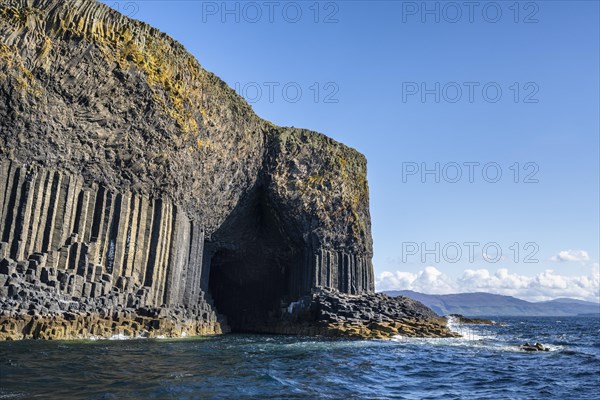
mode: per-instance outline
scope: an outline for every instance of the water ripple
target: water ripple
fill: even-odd
[[[0,342],[0,399],[54,398],[59,399],[227,399],[231,398],[290,399],[464,399],[566,399],[577,393],[577,399],[597,399],[598,381],[600,374],[600,342],[597,334],[600,324],[597,319],[561,319],[561,323],[542,318],[524,319],[506,319],[507,325],[490,327],[471,327],[467,339],[416,339],[398,338],[394,341],[357,341],[278,336],[233,335],[205,338],[110,341],[50,342]],[[519,343],[543,340],[553,351],[540,353],[519,351]]]

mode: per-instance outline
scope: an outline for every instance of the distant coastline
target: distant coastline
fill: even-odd
[[[596,303],[567,298],[563,298],[540,302],[530,302],[513,297],[482,292],[474,293],[465,293],[441,295],[431,295],[408,290],[383,292],[393,297],[400,296],[408,297],[421,302],[432,309],[440,315],[459,314],[469,317],[518,316],[600,316],[600,303]]]

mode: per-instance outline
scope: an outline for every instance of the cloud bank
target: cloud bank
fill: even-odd
[[[449,277],[433,266],[429,266],[416,273],[398,271],[392,272],[386,271],[381,273],[376,280],[376,287],[377,291],[392,290],[411,290],[431,294],[445,294],[469,292],[486,292],[512,296],[531,301],[542,301],[562,297],[571,297],[596,302],[600,301],[600,266],[595,262],[591,268],[590,274],[583,276],[564,276],[551,269],[546,270],[534,276],[529,276],[512,273],[507,269],[501,268],[493,272],[487,269],[466,269],[460,277],[454,278]]]

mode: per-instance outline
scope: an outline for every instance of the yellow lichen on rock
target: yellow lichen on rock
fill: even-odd
[[[34,8],[30,7],[2,6],[0,4],[0,17],[22,28],[28,25],[29,19],[36,16],[40,14],[39,11]]]
[[[37,96],[41,95],[42,91],[39,83],[31,71],[24,65],[23,61],[19,55],[16,47],[0,43],[0,58],[3,62],[5,67],[0,72],[0,77],[4,79],[14,79],[17,88],[20,92],[27,93]]]
[[[194,111],[201,103],[200,91],[195,84],[186,84],[195,82],[200,73],[200,68],[190,55],[185,53],[185,60],[181,63],[181,57],[185,52],[172,47],[172,41],[166,40],[164,36],[156,36],[145,32],[135,35],[131,31],[126,20],[114,22],[105,21],[94,16],[81,15],[74,12],[67,12],[59,16],[58,25],[45,28],[39,24],[29,23],[30,17],[41,13],[33,7],[22,6],[0,7],[0,13],[5,21],[12,25],[15,31],[20,31],[27,26],[42,38],[38,59],[43,59],[51,51],[53,39],[58,40],[64,37],[86,40],[96,44],[108,62],[116,62],[122,70],[126,70],[133,65],[145,75],[148,84],[154,92],[155,98],[165,112],[178,123],[183,133],[198,133],[199,126]]]

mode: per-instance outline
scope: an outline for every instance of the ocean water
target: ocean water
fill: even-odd
[[[398,339],[391,341],[330,340],[302,337],[256,335],[228,335],[208,338],[107,340],[99,341],[57,342],[27,341],[0,343],[0,399],[240,399],[247,398],[270,399],[388,399],[600,399],[600,320],[596,318],[562,318],[503,318],[504,326],[457,326],[466,336],[461,339]],[[550,352],[522,352],[518,344],[539,341],[551,348]]]

